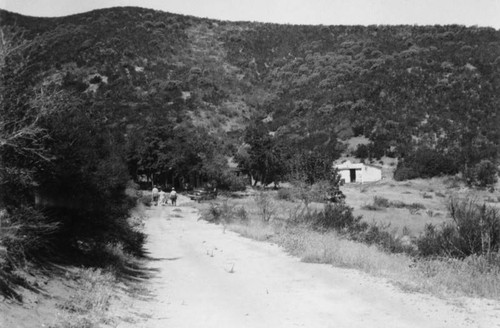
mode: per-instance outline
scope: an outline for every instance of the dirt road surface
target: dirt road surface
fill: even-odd
[[[190,206],[186,198],[180,197],[178,206],[154,207],[148,211],[145,229],[148,236],[147,248],[152,259],[147,264],[154,276],[145,282],[152,297],[145,299],[137,299],[123,306],[125,310],[137,319],[121,323],[118,327],[173,327],[177,328],[216,327],[322,327],[350,328],[405,327],[478,327],[491,328],[500,327],[500,309],[493,303],[486,307],[487,301],[478,300],[476,308],[472,302],[466,306],[429,296],[403,292],[381,279],[371,277],[353,270],[338,268],[327,265],[302,263],[299,259],[290,256],[277,246],[244,238],[219,226],[200,221],[197,210]]]

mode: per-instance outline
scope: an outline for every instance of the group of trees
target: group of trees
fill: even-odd
[[[419,175],[422,168],[408,168],[412,158],[428,150],[455,159],[452,167],[432,171],[444,174],[457,171],[464,173],[484,160],[498,163],[498,125],[500,41],[499,32],[490,28],[451,26],[302,26],[220,22],[136,8],[115,8],[55,19],[29,18],[2,12],[4,24],[17,24],[26,30],[25,38],[39,41],[36,54],[37,62],[28,78],[41,74],[56,81],[62,75],[63,87],[94,95],[108,113],[107,118],[121,125],[135,125],[136,131],[163,114],[178,121],[190,121],[219,140],[227,139],[227,130],[243,130],[253,113],[273,119],[264,125],[288,145],[299,145],[338,152],[337,140],[363,134],[370,142],[355,153],[362,158],[375,159],[384,156],[398,157],[406,163],[398,169],[401,177]],[[241,148],[242,139],[232,138],[233,148]],[[268,156],[259,160],[267,163],[278,159]],[[270,153],[283,153],[281,144]],[[263,172],[264,176],[281,174],[276,172]]]
[[[271,133],[266,125],[257,117],[246,129],[244,133],[243,140],[244,144],[238,151],[235,158],[239,166],[243,171],[251,176],[255,184],[259,182],[263,185],[267,185],[271,183],[277,184],[281,181],[300,181],[305,183],[311,185],[319,181],[328,181],[331,177],[333,161],[339,157],[339,152],[310,146],[306,143],[299,142],[295,139],[290,138],[287,134]]]
[[[143,235],[129,224],[129,211],[136,203],[124,193],[130,178],[125,159],[125,149],[122,134],[107,122],[106,114],[93,100],[52,83],[40,83],[32,69],[37,60],[30,57],[39,44],[23,39],[18,29],[1,29],[0,82],[0,247],[4,252],[0,252],[0,276],[2,293],[13,293],[4,277],[12,275],[16,268],[26,260],[44,257],[63,257],[92,261],[99,259],[107,245],[118,245],[126,252],[139,255],[142,251]],[[27,76],[34,77],[32,83],[26,81]]]
[[[151,184],[168,185],[183,188],[187,184],[194,186],[205,183],[214,183],[220,187],[229,187],[233,178],[229,172],[227,157],[228,151],[221,140],[210,134],[202,127],[197,127],[187,122],[180,124],[173,124],[161,118],[157,118],[151,124],[129,131],[127,154],[127,162],[131,176],[135,180],[146,177]]]

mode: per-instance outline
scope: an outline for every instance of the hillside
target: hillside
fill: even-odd
[[[340,208],[362,233],[380,228],[357,223],[339,188],[340,179],[331,162],[339,157],[380,163],[399,180],[447,175],[473,186],[494,188],[497,179],[500,138],[500,32],[490,28],[454,26],[301,26],[218,21],[125,6],[58,18],[26,17],[0,9],[0,295],[21,301],[18,286],[30,286],[28,263],[50,263],[98,268],[124,274],[134,271],[137,258],[144,257],[146,237],[132,209],[151,204],[151,194],[140,191],[153,185],[169,190],[174,187],[179,191],[202,186],[224,191],[245,191],[251,177],[262,185],[290,181],[293,190],[280,190],[285,200],[297,194],[303,204],[328,197],[334,204],[326,209]],[[358,208],[373,198],[369,195],[353,196],[357,191],[353,189],[345,193]],[[497,248],[499,237],[496,213],[491,212],[492,244]],[[463,256],[484,251],[484,244],[476,240]],[[388,181],[373,190],[403,191]],[[440,237],[431,227],[425,230],[431,242]],[[433,206],[425,214],[435,219]],[[398,208],[392,212],[404,215],[405,209]],[[393,237],[381,229],[380,236]]]
[[[168,116],[178,123],[188,121],[227,141],[227,136],[237,136],[253,117],[266,118],[268,130],[306,148],[344,148],[338,142],[361,134],[373,141],[357,154],[361,157],[378,158],[382,156],[405,157],[415,148],[429,147],[459,160],[461,165],[473,164],[484,158],[495,158],[498,150],[500,90],[500,32],[490,28],[455,26],[305,26],[223,22],[137,8],[112,8],[61,18],[38,18],[26,17],[2,11],[1,20],[4,27],[15,26],[25,31],[24,37],[34,41],[30,55],[31,68],[24,79],[32,87],[53,82],[65,89],[75,90],[108,112],[113,122],[129,130],[138,129],[156,115]],[[232,144],[242,143],[233,139]]]

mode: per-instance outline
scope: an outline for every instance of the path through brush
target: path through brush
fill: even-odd
[[[353,270],[332,267],[328,265],[303,263],[298,259],[290,256],[277,246],[244,238],[219,226],[200,221],[198,211],[190,206],[187,198],[179,196],[179,206],[154,207],[148,211],[145,230],[148,235],[147,247],[151,260],[146,264],[153,272],[153,277],[144,283],[151,294],[150,298],[135,299],[121,308],[135,318],[122,323],[117,327],[173,327],[177,328],[244,327],[337,327],[362,328],[447,327],[500,327],[499,309],[486,309],[482,307],[483,301],[479,301],[476,307],[471,303],[466,307],[426,295],[403,292],[385,281]]]

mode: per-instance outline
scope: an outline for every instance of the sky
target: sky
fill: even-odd
[[[422,25],[437,24],[444,25],[451,24],[487,26],[500,30],[500,0],[0,0],[0,8],[26,15],[47,17],[62,16],[89,11],[94,9],[121,6],[135,6],[155,9],[174,13],[232,21],[253,21],[292,24],[328,25],[413,24]]]

